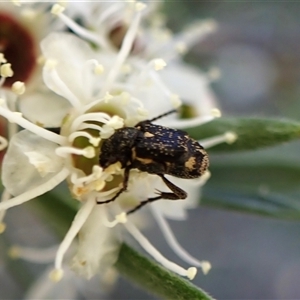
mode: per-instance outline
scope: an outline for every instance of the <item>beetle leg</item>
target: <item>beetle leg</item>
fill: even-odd
[[[187,197],[187,193],[183,190],[178,187],[167,179],[162,175],[159,175],[162,179],[164,182],[173,193],[170,193],[160,192],[160,196],[161,194],[162,198],[167,199],[173,200],[184,199]]]
[[[136,211],[148,203],[150,203],[160,199],[173,200],[177,200],[184,199],[187,197],[187,193],[183,190],[178,187],[168,180],[162,175],[159,175],[162,179],[164,182],[173,193],[162,192],[158,190],[157,191],[159,196],[151,198],[149,198],[146,200],[140,202],[139,205],[138,205],[129,211],[128,210],[127,215],[132,213]]]
[[[127,190],[128,182],[129,178],[129,174],[131,167],[132,166],[127,166],[124,171],[124,176],[123,185],[121,189],[116,193],[114,197],[108,200],[104,201],[98,201],[97,199],[97,204],[104,204],[112,202],[118,198],[123,192]]]

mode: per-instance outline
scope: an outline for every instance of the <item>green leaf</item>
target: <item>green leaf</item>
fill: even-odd
[[[212,300],[205,292],[193,285],[188,281],[163,268],[155,262],[145,257],[124,243],[121,247],[118,260],[116,266],[120,273],[150,292],[166,299],[191,299]],[[77,211],[77,205],[74,205],[75,201],[64,196],[63,190],[48,193],[34,201],[39,209],[38,212],[45,216],[49,225],[54,226],[58,233],[63,236],[69,227]]]
[[[207,293],[193,285],[188,281],[163,268],[151,260],[143,256],[139,253],[124,243],[121,248],[118,260],[115,266],[121,274],[150,292],[162,298],[175,300],[196,299],[207,300],[212,299]]]
[[[259,149],[259,148],[276,145],[285,142],[291,141],[300,138],[300,123],[292,120],[273,119],[253,118],[219,118],[200,126],[192,128],[185,128],[189,135],[195,139],[199,140],[223,134],[226,132],[231,131],[237,133],[238,139],[232,144],[223,143],[214,147],[209,150],[210,152],[217,151],[235,151]]]
[[[263,150],[250,153],[238,153],[238,154],[211,156],[211,170],[212,176],[203,189],[203,196],[201,201],[201,205],[222,209],[233,210],[246,213],[251,213],[278,218],[289,219],[300,219],[300,187],[299,183],[300,175],[300,162],[293,148],[298,148],[298,144],[294,145],[290,144],[267,150]]]

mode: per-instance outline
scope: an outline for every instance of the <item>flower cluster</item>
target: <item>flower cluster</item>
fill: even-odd
[[[43,83],[35,78],[35,88],[25,92],[24,79],[15,80],[12,86],[5,84],[8,77],[19,70],[19,63],[6,57],[6,51],[0,54],[1,79],[0,84],[1,92],[0,115],[6,118],[12,125],[9,135],[9,145],[2,166],[2,180],[5,188],[0,205],[1,221],[6,210],[31,200],[53,189],[66,180],[73,198],[80,202],[80,208],[70,228],[55,254],[55,267],[49,276],[56,282],[63,277],[63,258],[78,234],[77,250],[72,260],[72,267],[78,273],[88,278],[111,267],[116,260],[125,231],[130,233],[146,251],[165,267],[183,276],[193,279],[196,273],[196,267],[200,267],[206,274],[210,268],[209,262],[196,260],[179,245],[168,224],[167,219],[186,220],[186,210],[195,206],[199,196],[199,188],[209,177],[208,170],[201,178],[187,182],[172,178],[172,182],[188,191],[188,198],[183,201],[159,201],[131,215],[125,214],[153,195],[156,190],[166,189],[158,176],[131,169],[127,191],[121,194],[114,202],[104,203],[114,197],[121,187],[124,179],[124,170],[119,162],[103,169],[99,164],[102,143],[121,128],[134,126],[139,122],[159,115],[180,106],[180,99],[186,99],[195,109],[196,118],[181,120],[171,115],[159,121],[164,126],[179,128],[197,125],[210,121],[219,115],[213,95],[209,88],[210,77],[197,71],[183,63],[179,56],[194,43],[216,27],[213,21],[205,21],[174,37],[154,15],[154,7],[137,2],[98,3],[94,2],[85,11],[72,2],[67,9],[57,4],[52,7],[52,18],[58,17],[51,25],[61,23],[60,26],[48,26],[48,32],[39,43],[41,56],[34,58],[43,66],[40,73]],[[140,214],[148,214],[151,211],[172,249],[192,267],[185,269],[167,259],[155,249],[141,232]],[[237,138],[232,132],[202,141],[204,148],[223,142],[232,142]],[[71,15],[79,16],[88,27],[79,26],[67,13],[69,9]],[[30,6],[32,12],[40,12],[43,4]],[[75,33],[59,31],[64,25],[68,27]],[[17,254],[24,259],[29,252],[24,250]],[[48,19],[51,11],[43,10],[43,14]],[[6,147],[6,140],[1,138],[1,148]],[[48,128],[59,128],[59,134]],[[23,128],[18,133],[16,124]],[[149,25],[149,19],[154,21]]]

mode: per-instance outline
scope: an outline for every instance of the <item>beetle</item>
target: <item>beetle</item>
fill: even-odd
[[[181,178],[188,179],[197,178],[204,174],[209,165],[209,159],[207,154],[203,147],[195,140],[188,136],[187,132],[158,125],[151,123],[176,111],[177,110],[173,110],[152,119],[139,122],[133,127],[125,127],[116,130],[114,134],[103,142],[99,159],[100,166],[104,169],[115,163],[119,162],[124,170],[124,176],[122,188],[118,191],[114,197],[108,200],[96,203],[100,204],[112,202],[118,198],[121,194],[127,190],[130,171],[132,169],[137,169],[140,171],[158,175],[172,192],[167,192],[157,191],[158,196],[141,201],[138,205],[126,213],[128,214],[132,213],[148,203],[161,199],[176,200],[187,198],[187,193],[168,180],[164,175],[166,174]]]

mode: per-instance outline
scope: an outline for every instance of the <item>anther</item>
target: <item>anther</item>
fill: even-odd
[[[236,133],[232,132],[226,132],[224,135],[226,143],[230,144],[234,143],[237,139],[238,137]]]
[[[0,65],[2,63],[6,63],[7,61],[5,58],[3,53],[0,53]]]
[[[104,103],[108,103],[109,100],[113,99],[113,96],[107,92],[106,93],[104,97]]]
[[[195,277],[197,273],[197,268],[193,267],[190,267],[187,271],[187,272],[186,276],[191,280],[193,280]]]
[[[24,94],[25,90],[26,90],[24,82],[19,81],[15,81],[17,82],[14,82],[11,88],[11,89],[15,94],[20,95]]]
[[[127,222],[127,214],[124,212],[121,213],[115,217],[115,218],[118,223],[122,223],[123,224]]]
[[[7,253],[10,258],[13,259],[18,259],[20,256],[20,248],[17,246],[13,246],[11,247],[10,247]]]
[[[21,4],[20,0],[11,0],[12,3],[16,6],[21,6]]]
[[[155,59],[153,60],[154,68],[157,71],[161,70],[165,67],[166,67],[167,64],[166,63],[164,60],[159,58],[160,59]]]
[[[57,15],[61,14],[65,9],[64,7],[58,4],[54,4],[52,7],[51,12],[52,14]]]
[[[99,64],[97,64],[94,69],[94,73],[97,75],[99,75],[103,74],[104,70],[104,69],[103,65]]]
[[[11,70],[11,65],[10,63],[6,63],[0,66],[0,75],[5,78],[8,77],[12,77],[14,73],[12,69]]]
[[[215,108],[211,110],[211,115],[217,118],[221,117],[221,111],[219,109]]]
[[[1,234],[5,231],[6,227],[6,224],[2,222],[0,222],[0,234]]]
[[[187,43],[182,42],[178,42],[175,46],[176,51],[180,54],[185,54],[187,52],[188,48],[186,44]]]
[[[91,146],[89,146],[83,149],[83,156],[87,158],[94,158],[96,154],[95,152],[95,148]]]
[[[176,94],[172,94],[170,99],[172,104],[175,109],[179,108],[182,104],[182,102],[178,95]]]
[[[45,69],[48,71],[55,69],[56,65],[57,65],[57,61],[53,59],[47,59],[45,63]]]
[[[219,68],[215,67],[211,67],[213,68],[210,68],[207,74],[208,77],[210,81],[214,81],[218,80],[221,76],[221,72]]]
[[[135,10],[138,12],[144,10],[147,6],[147,5],[141,2],[137,2],[135,5]]]
[[[206,261],[202,261],[201,264],[202,271],[204,275],[207,275],[211,268],[211,266],[210,262]]]
[[[125,224],[127,221],[127,216],[125,212],[123,212],[121,213],[115,217],[115,220],[111,221],[110,221],[105,218],[103,219],[103,223],[106,227],[111,228],[115,227],[116,225],[120,223]]]
[[[61,280],[63,276],[63,270],[61,269],[53,269],[49,274],[50,281],[51,279],[53,282],[57,282]]]

